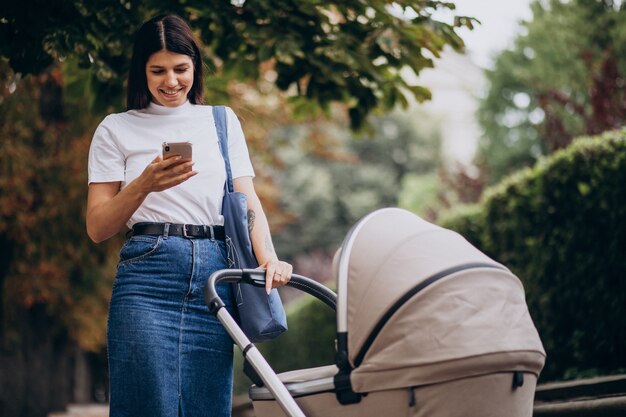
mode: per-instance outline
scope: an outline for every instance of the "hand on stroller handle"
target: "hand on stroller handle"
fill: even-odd
[[[215,272],[209,277],[204,290],[205,300],[211,314],[215,315],[225,328],[233,340],[242,351],[248,362],[275,398],[279,400],[280,406],[288,417],[305,417],[301,410],[284,385],[268,363],[255,346],[251,343],[237,323],[224,307],[224,303],[216,292],[216,284],[221,282],[228,283],[242,283],[261,287],[265,287],[265,269],[223,269]],[[286,285],[299,289],[312,295],[319,299],[335,310],[337,297],[333,291],[311,279],[300,275],[293,274],[290,281]]]
[[[218,297],[215,287],[218,282],[241,283],[252,285],[259,287],[265,287],[265,269],[222,269],[214,272],[210,277],[205,287],[205,299],[209,308],[212,313],[223,306],[223,301]],[[317,298],[334,310],[336,310],[337,296],[332,290],[310,278],[296,274],[292,274],[291,280],[285,285],[303,291]]]

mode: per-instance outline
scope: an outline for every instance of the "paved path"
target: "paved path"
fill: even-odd
[[[109,410],[108,405],[84,404],[80,405],[69,405],[66,412],[58,412],[50,413],[48,417],[109,417]]]
[[[109,417],[109,412],[108,405],[104,404],[72,404],[67,407],[67,412],[55,412],[51,413],[46,417]],[[233,404],[232,417],[254,417],[252,406],[248,399],[244,396],[243,396],[233,398]]]

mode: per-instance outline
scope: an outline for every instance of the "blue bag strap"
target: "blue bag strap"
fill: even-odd
[[[225,162],[227,177],[225,185],[225,192],[232,192],[234,191],[231,167],[228,152],[228,139],[227,120],[225,108],[224,106],[213,106],[212,109],[214,121],[216,128],[219,141],[220,151]]]

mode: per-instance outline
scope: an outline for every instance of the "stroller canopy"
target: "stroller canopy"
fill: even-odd
[[[338,289],[337,320],[338,332],[347,332],[348,357],[353,370],[350,377],[355,392],[364,392],[433,383],[496,371],[519,370],[539,373],[545,360],[545,353],[527,308],[522,284],[508,269],[486,256],[457,233],[432,224],[405,210],[389,208],[375,211],[356,224],[346,238],[336,256],[334,268]]]

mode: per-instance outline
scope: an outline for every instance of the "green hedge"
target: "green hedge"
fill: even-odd
[[[326,365],[334,363],[336,327],[335,312],[320,301],[311,297],[308,297],[288,309],[288,316],[289,330],[275,340],[261,344],[260,348],[277,372],[316,366]]]
[[[566,149],[556,153],[532,168],[520,171],[488,191],[480,205],[467,207],[441,219],[440,225],[456,230],[489,255],[512,269],[524,283],[529,307],[548,354],[548,359],[542,376],[544,380],[572,378],[582,376],[623,372],[626,368],[626,261],[626,129],[590,138],[580,138]]]

